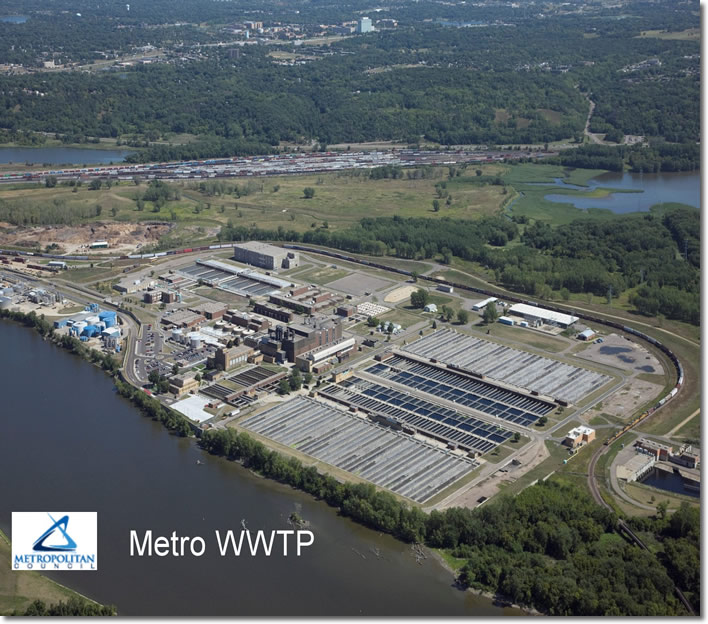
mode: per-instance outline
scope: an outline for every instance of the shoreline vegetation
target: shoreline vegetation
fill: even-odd
[[[8,569],[0,571],[0,615],[19,616],[61,615],[66,616],[108,616],[117,615],[117,608],[112,605],[103,605],[50,578],[43,575],[38,571],[13,572],[10,568],[10,552],[11,542],[5,533],[0,529],[0,554]],[[10,597],[12,609],[6,604],[5,597]],[[8,584],[2,577],[5,573],[10,575]],[[13,590],[17,593],[10,596],[5,593]]]
[[[197,443],[205,452],[238,462],[255,473],[303,491],[337,509],[339,513],[366,526],[390,534],[403,542],[423,544],[434,549],[444,549],[454,557],[467,560],[455,578],[459,587],[485,592],[512,604],[549,615],[678,615],[686,613],[673,591],[674,582],[686,592],[698,612],[700,608],[700,565],[692,565],[699,560],[700,522],[699,511],[684,504],[669,519],[664,512],[651,519],[631,518],[627,521],[661,552],[660,565],[652,554],[632,546],[616,530],[617,516],[596,504],[578,486],[553,478],[524,490],[515,497],[503,497],[479,509],[452,508],[427,514],[417,507],[410,506],[370,484],[343,483],[269,449],[245,433],[228,429],[204,431]],[[112,375],[119,394],[132,402],[143,414],[157,420],[179,436],[190,436],[193,427],[188,421],[139,389],[121,380],[116,359],[87,348],[73,337],[55,337],[52,324],[41,315],[0,310],[0,316],[33,328],[47,340],[88,360]]]

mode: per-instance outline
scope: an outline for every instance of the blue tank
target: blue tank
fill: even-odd
[[[88,325],[83,329],[82,334],[82,336],[85,336],[89,338],[95,336],[95,335],[100,333],[100,332],[99,328],[94,325]]]
[[[116,312],[111,310],[106,310],[99,313],[99,319],[104,323],[106,327],[113,327],[116,323]]]

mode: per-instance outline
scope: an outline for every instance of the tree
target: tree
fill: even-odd
[[[148,380],[154,385],[158,384],[160,380],[160,375],[158,369],[155,369],[150,372],[148,376]]]
[[[100,190],[102,186],[102,182],[100,178],[96,178],[91,180],[89,184],[89,189],[92,190]]]
[[[175,363],[172,368],[172,374],[175,375],[179,374],[180,368],[178,364],[176,363]]]
[[[434,212],[438,212],[440,209],[440,203],[438,199],[434,199],[432,203],[433,209]]]
[[[56,187],[57,183],[57,177],[53,175],[52,175],[45,177],[45,186],[48,188],[52,188]]]
[[[291,390],[296,391],[300,389],[302,385],[302,378],[299,370],[297,367],[293,367],[289,379],[289,385]]]
[[[445,305],[443,305],[441,310],[443,319],[448,322],[452,321],[452,320],[455,316],[455,312],[453,308],[449,306]]]
[[[307,199],[312,199],[315,195],[315,189],[311,187],[305,187],[303,191],[304,198]]]
[[[520,439],[520,434],[519,432],[515,432],[513,436],[513,442],[517,443]]]
[[[309,372],[309,371],[305,373],[303,380],[305,385],[311,385],[313,380],[313,376],[311,372]]]
[[[486,325],[487,324],[495,323],[499,316],[495,302],[489,302],[485,307],[483,314],[483,319]]]
[[[290,393],[290,385],[287,378],[284,378],[280,380],[278,388],[278,393],[281,395],[285,395]]]
[[[537,426],[541,427],[546,425],[548,421],[548,420],[547,416],[541,416],[538,420],[536,424]]]
[[[380,323],[379,319],[375,316],[371,316],[367,319],[367,323],[368,327],[377,327]]]
[[[467,310],[461,309],[457,311],[457,319],[459,324],[464,325],[468,323],[469,319],[469,314]]]
[[[118,212],[118,208],[116,206],[112,206],[111,210],[111,214],[114,218],[116,216]]]
[[[662,501],[657,504],[656,508],[658,517],[663,520],[666,516],[668,509],[669,501]]]
[[[411,292],[410,299],[411,305],[413,308],[422,309],[428,304],[430,296],[427,290],[420,288],[412,293]]]
[[[412,271],[411,274],[412,281],[415,283],[417,283],[419,275],[420,274],[416,271]]]

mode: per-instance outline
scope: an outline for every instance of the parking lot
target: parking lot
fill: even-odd
[[[297,397],[245,420],[240,424],[245,428],[367,480],[420,503],[424,502],[474,469],[478,465],[474,461],[373,423],[365,419],[305,397]]]

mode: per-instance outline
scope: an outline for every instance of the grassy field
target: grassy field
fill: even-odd
[[[77,595],[73,591],[56,583],[34,571],[11,571],[11,547],[7,538],[0,530],[0,615],[11,615],[15,609],[22,612],[36,599],[43,600],[46,604],[57,603],[61,600],[65,601],[72,596]]]
[[[176,222],[178,227],[167,237],[178,242],[192,243],[213,239],[217,228],[231,220],[237,225],[249,226],[255,223],[264,228],[284,227],[302,232],[327,223],[330,229],[343,229],[358,223],[362,218],[398,215],[406,217],[455,218],[474,218],[499,211],[505,199],[501,186],[469,184],[476,176],[472,168],[450,182],[452,201],[448,206],[443,199],[440,212],[433,212],[432,202],[436,197],[435,184],[447,178],[447,168],[438,168],[431,179],[410,180],[406,178],[371,180],[364,174],[357,176],[341,173],[283,177],[259,181],[239,179],[224,182],[227,193],[210,196],[200,191],[195,181],[169,183],[180,190],[180,199],[169,201],[160,210],[152,202],[146,201],[143,210],[138,210],[136,198],[148,189],[145,182],[137,186],[132,182],[113,183],[113,187],[90,191],[87,185],[75,188],[60,185],[52,189],[38,184],[15,189],[6,187],[0,188],[0,199],[9,201],[20,200],[36,205],[63,203],[66,207],[101,208],[100,214],[84,222],[106,221],[129,222],[162,220]],[[481,167],[485,175],[498,175],[502,170],[498,164]],[[306,200],[302,191],[307,187],[315,188],[315,197]],[[236,185],[241,189],[241,197],[227,192]]]

